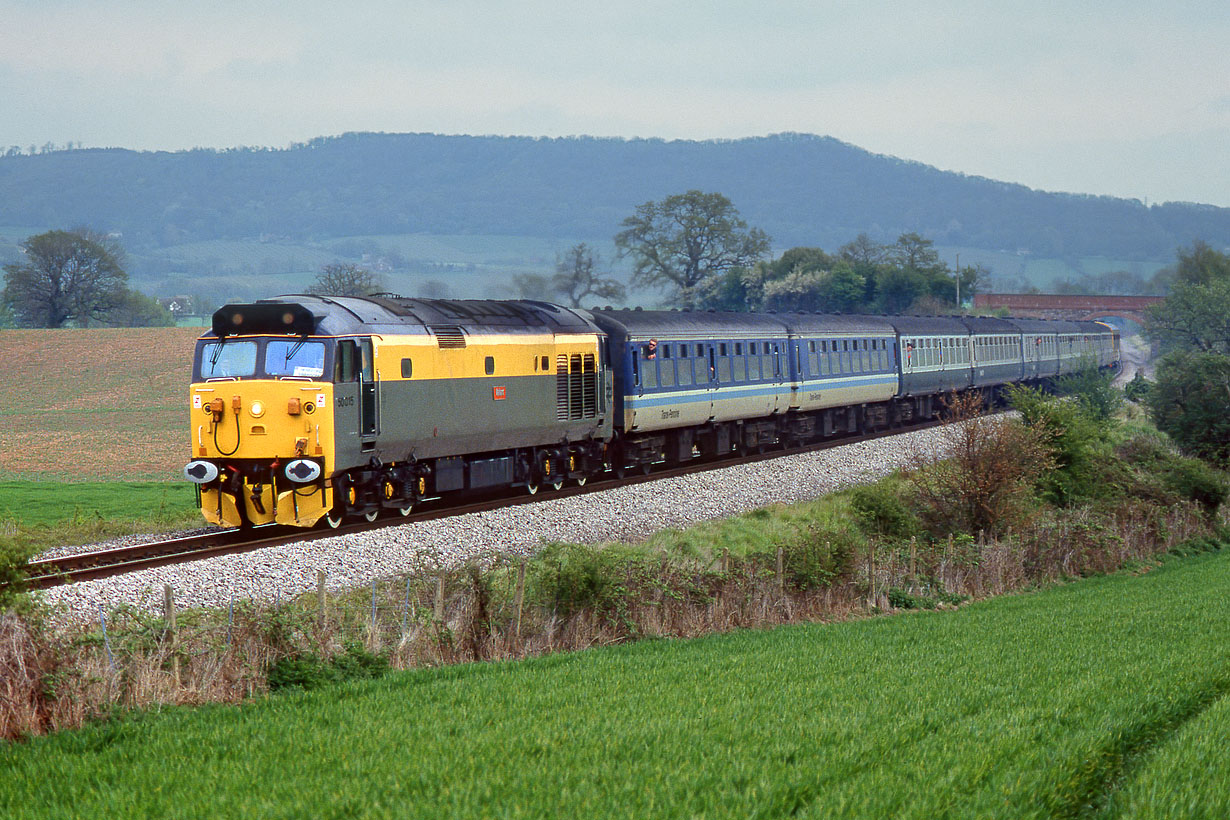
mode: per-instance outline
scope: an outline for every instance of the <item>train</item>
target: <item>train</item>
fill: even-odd
[[[1118,368],[1121,344],[1116,329],[1100,322],[958,316],[884,316],[801,313],[768,314],[630,309],[576,309],[534,300],[467,300],[289,295],[221,307],[196,345],[189,393],[192,458],[184,468],[185,478],[196,484],[203,518],[220,526],[339,526],[348,518],[372,520],[382,514],[408,515],[421,502],[459,493],[517,488],[532,493],[601,476],[651,471],[655,466],[813,442],[827,437],[884,430],[939,416],[945,394],[978,390],[990,405],[1008,384],[1048,385],[1057,377],[1085,367]]]

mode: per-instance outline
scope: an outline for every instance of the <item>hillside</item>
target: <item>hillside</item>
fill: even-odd
[[[885,242],[914,230],[944,246],[1008,251],[1049,258],[1097,257],[1160,262],[1171,261],[1175,248],[1200,237],[1217,246],[1230,244],[1230,209],[1176,203],[1148,206],[1134,200],[1044,192],[871,153],[828,137],[788,134],[728,141],[671,141],[636,139],[492,137],[368,133],[318,139],[282,150],[253,149],[140,152],[118,149],[89,149],[0,157],[0,235],[19,236],[23,227],[88,225],[122,233],[130,252],[196,243],[260,238],[301,242],[370,235],[451,235],[609,239],[637,204],[692,188],[719,191],[731,198],[749,222],[768,231],[778,249],[805,244],[834,248],[863,232]]]

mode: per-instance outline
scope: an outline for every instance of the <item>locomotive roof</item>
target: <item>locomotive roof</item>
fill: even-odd
[[[279,296],[249,304],[226,305],[214,313],[212,335],[231,335],[246,333],[341,335],[380,333],[395,334],[433,334],[438,329],[463,331],[468,334],[549,332],[562,333],[593,333],[597,329],[582,312],[544,302],[525,300],[452,300],[414,299],[391,296],[357,297],[336,297],[297,294]]]

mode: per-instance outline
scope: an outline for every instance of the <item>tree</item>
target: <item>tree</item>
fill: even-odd
[[[135,290],[128,289],[115,307],[107,313],[106,324],[122,327],[175,327],[175,317],[154,298]]]
[[[552,279],[552,290],[561,295],[571,307],[580,307],[584,298],[590,296],[607,301],[622,301],[626,292],[624,286],[616,279],[609,277],[604,278],[595,274],[595,266],[598,261],[598,255],[583,242],[572,247],[561,257],[557,259],[556,273]]]
[[[647,286],[673,288],[673,299],[683,306],[693,306],[697,287],[710,278],[717,277],[736,267],[750,267],[770,251],[770,238],[759,228],[749,228],[729,199],[721,194],[691,190],[683,194],[670,196],[659,202],[647,202],[637,207],[635,214],[622,222],[624,229],[614,237],[622,257],[631,257],[634,263],[633,282]]]
[[[1184,452],[1223,466],[1230,466],[1230,357],[1217,353],[1194,351],[1178,351],[1165,356],[1156,369],[1156,383],[1147,392],[1146,401],[1150,414],[1158,428],[1169,435]]]
[[[5,286],[3,296],[19,323],[24,326],[59,328],[72,321],[87,325],[92,319],[102,319],[125,297],[127,276],[123,268],[124,252],[117,242],[108,237],[85,228],[55,230],[29,237],[22,246],[26,261],[4,265]]]
[[[875,242],[865,233],[860,233],[855,239],[842,246],[837,253],[844,259],[857,265],[875,266],[889,261],[887,248]]]
[[[336,296],[366,296],[383,290],[383,284],[379,276],[368,270],[351,263],[333,263],[324,265],[313,283],[308,289],[308,293],[319,295]]]
[[[1147,309],[1146,328],[1148,334],[1170,350],[1194,350],[1225,354],[1230,352],[1230,257],[1213,250],[1201,242],[1196,242],[1190,254],[1180,250],[1174,283],[1164,301]]]
[[[897,243],[888,250],[891,259],[895,261],[900,267],[919,272],[928,272],[942,267],[938,253],[933,247],[933,240],[927,239],[914,232],[899,235]]]

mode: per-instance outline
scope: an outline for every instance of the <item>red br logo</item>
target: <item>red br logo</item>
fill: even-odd
[[[495,386],[493,389],[493,400],[497,401],[506,399],[506,390],[505,386]]]

